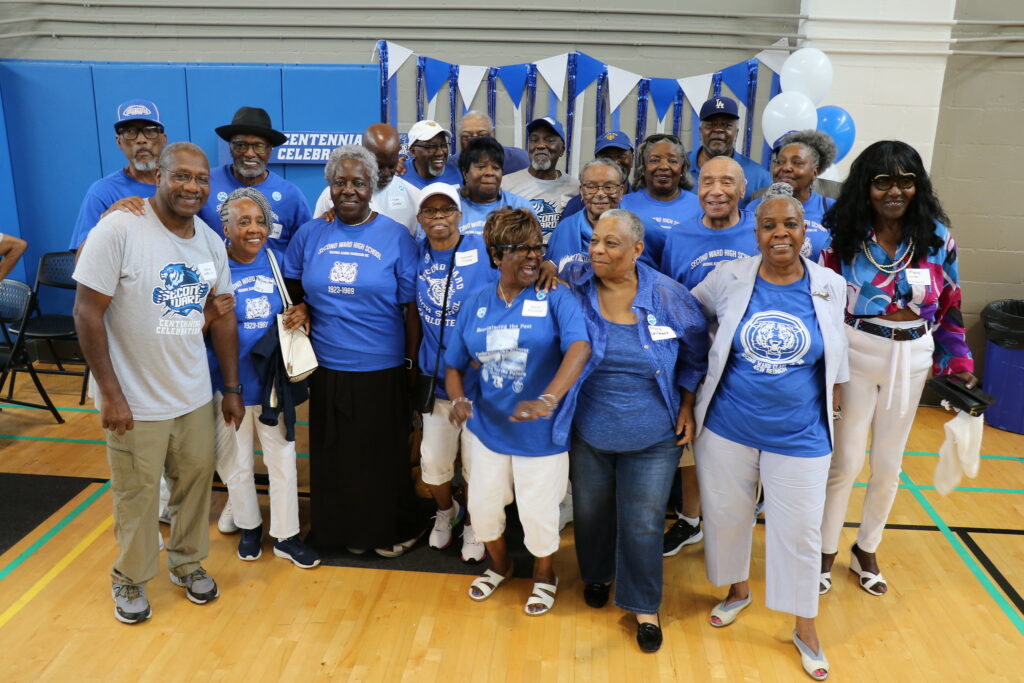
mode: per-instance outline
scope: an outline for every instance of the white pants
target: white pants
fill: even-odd
[[[216,470],[227,487],[235,525],[243,529],[253,529],[263,524],[254,480],[253,435],[258,435],[263,452],[263,459],[268,471],[271,518],[270,535],[277,539],[291,538],[300,532],[299,524],[295,443],[286,440],[283,419],[273,428],[258,421],[261,405],[246,406],[241,425],[237,431],[225,424],[220,409],[222,394],[216,391],[214,398],[217,407],[216,434]]]
[[[757,499],[758,479],[763,483],[765,498],[766,542],[766,604],[771,609],[810,619],[817,616],[821,544],[820,528],[830,456],[808,458],[788,456],[759,450],[730,441],[705,428],[695,443],[695,457],[701,494],[707,579],[718,587],[748,580],[753,528],[751,524]]]
[[[463,427],[456,427],[450,423],[449,418],[452,408],[452,401],[435,398],[433,412],[422,415],[423,425],[423,436],[420,448],[421,458],[420,463],[422,480],[427,484],[437,486],[450,482],[454,477],[454,465],[461,442],[463,476],[468,485],[470,473],[469,431]]]
[[[870,458],[870,473],[857,540],[859,549],[871,553],[875,552],[881,541],[883,530],[897,494],[904,448],[911,429],[924,384],[931,374],[934,343],[930,335],[911,341],[895,341],[848,327],[850,380],[841,386],[840,399],[843,417],[835,422],[835,441],[822,524],[822,552],[836,554],[853,484],[863,468],[869,429],[871,433]],[[896,323],[874,320],[878,323],[896,327],[918,326],[922,322]]]
[[[473,466],[473,479],[469,488],[468,505],[477,539],[482,542],[494,541],[501,537],[505,529],[505,506],[516,500],[520,519],[524,532],[524,544],[534,557],[545,557],[554,553],[559,547],[559,503],[565,495],[568,478],[569,460],[567,452],[547,456],[533,457],[499,454],[490,450],[467,429],[469,437],[468,449]]]

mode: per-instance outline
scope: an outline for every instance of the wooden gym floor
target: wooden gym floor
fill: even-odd
[[[108,573],[116,554],[103,434],[91,405],[77,406],[78,379],[49,376],[43,380],[68,423],[58,426],[47,412],[3,405],[0,414],[0,472],[86,478],[85,489],[0,557],[0,681],[290,681],[295,680],[426,681],[796,681],[807,680],[790,639],[793,618],[764,608],[763,524],[755,530],[751,581],[756,601],[732,626],[718,631],[707,624],[709,610],[725,593],[705,580],[700,543],[665,561],[665,587],[661,618],[666,642],[659,653],[646,656],[635,645],[633,620],[613,605],[597,611],[584,605],[573,548],[572,526],[566,527],[556,562],[561,582],[555,609],[543,618],[529,618],[521,610],[530,587],[526,580],[513,580],[483,604],[469,601],[467,576],[330,567],[304,571],[272,556],[269,542],[259,562],[240,562],[235,555],[236,536],[220,536],[214,524],[227,494],[215,491],[210,527],[211,553],[204,565],[220,584],[221,598],[205,606],[194,605],[160,573],[148,586],[154,616],[142,625],[126,626],[113,619]],[[907,448],[903,480],[879,557],[891,589],[885,597],[869,597],[846,569],[855,529],[846,528],[831,593],[822,599],[818,627],[836,681],[1024,681],[1024,437],[986,427],[981,473],[945,499],[930,487],[946,413],[922,407]],[[848,519],[858,519],[863,487],[855,488]],[[35,399],[25,376],[20,375],[18,396]],[[298,451],[308,452],[307,427],[299,427]],[[305,460],[300,460],[300,486],[306,481]]]

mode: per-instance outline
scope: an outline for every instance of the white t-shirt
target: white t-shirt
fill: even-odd
[[[199,409],[213,398],[203,330],[205,303],[212,294],[231,292],[231,280],[224,243],[199,217],[194,218],[194,235],[188,239],[179,238],[161,223],[150,201],[142,217],[118,210],[98,221],[81,250],[73,276],[76,281],[112,299],[104,315],[110,360],[135,420],[148,421],[171,419]],[[99,408],[99,390],[93,378],[89,386]]]
[[[399,176],[395,176],[389,184],[384,188],[375,192],[371,198],[370,209],[394,220],[407,228],[411,235],[415,236],[418,224],[416,217],[417,213],[419,197],[419,190]],[[317,201],[313,214],[313,218],[318,218],[333,207],[330,195],[330,187],[323,190]]]
[[[540,222],[543,233],[548,236],[554,229],[566,204],[579,193],[579,180],[564,173],[552,181],[539,179],[530,174],[528,168],[502,177],[501,189],[521,196],[530,201]]]

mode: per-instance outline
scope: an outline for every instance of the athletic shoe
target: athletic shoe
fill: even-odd
[[[452,534],[453,528],[463,520],[465,515],[465,509],[459,504],[457,500],[452,500],[452,507],[445,511],[438,510],[434,518],[434,525],[429,537],[428,543],[431,548],[442,550],[450,546],[452,542]]]
[[[171,523],[171,515],[169,510],[167,507],[163,507],[160,513],[159,518],[159,522],[163,524],[170,525]]]
[[[145,588],[141,585],[114,583],[112,587],[112,596],[115,602],[115,608],[114,612],[116,619],[123,623],[130,624],[140,623],[150,618],[152,613],[148,600],[145,594]]]
[[[218,531],[223,534],[228,535],[238,532],[241,529],[235,524],[229,500],[225,505],[218,520]]]
[[[164,550],[165,546],[164,540],[162,534],[158,528],[158,550],[160,551]]]
[[[246,561],[256,561],[262,554],[262,524],[254,529],[242,529],[237,552],[239,559]]]
[[[415,537],[389,547],[373,549],[379,556],[387,558],[394,558],[402,555],[408,550],[413,547],[423,534],[423,532],[419,532]]]
[[[301,542],[298,534],[290,538],[275,540],[274,551],[275,556],[289,560],[298,567],[305,569],[309,569],[318,566],[321,561],[320,557],[313,549]]]
[[[702,540],[703,534],[699,522],[697,526],[693,526],[688,523],[684,519],[680,518],[675,523],[664,535],[663,550],[663,556],[672,556],[676,554],[685,546],[697,543]]]
[[[179,577],[170,572],[169,578],[175,585],[186,588],[186,594],[189,600],[197,604],[204,604],[218,597],[219,591],[215,581],[201,567],[184,577]]]
[[[473,529],[471,525],[467,524],[463,528],[462,536],[463,540],[461,552],[461,559],[464,563],[471,564],[475,564],[483,560],[486,556],[486,549],[483,543],[477,540]]]

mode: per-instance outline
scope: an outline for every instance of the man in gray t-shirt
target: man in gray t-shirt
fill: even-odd
[[[100,219],[82,248],[73,278],[78,282],[74,314],[77,332],[92,374],[91,388],[106,436],[114,505],[115,535],[121,550],[111,572],[116,618],[125,623],[139,623],[152,615],[144,588],[158,570],[157,511],[160,475],[166,470],[170,488],[171,533],[167,548],[171,582],[185,588],[188,599],[200,605],[219,596],[216,584],[199,564],[208,555],[210,492],[214,463],[214,404],[204,342],[205,308],[217,292],[230,293],[231,283],[225,249],[217,235],[195,216],[209,195],[209,166],[203,150],[190,143],[174,143],[160,153],[156,191],[142,216],[118,210]],[[238,428],[244,411],[237,371],[238,339],[233,307],[207,324],[226,385],[222,419]]]

